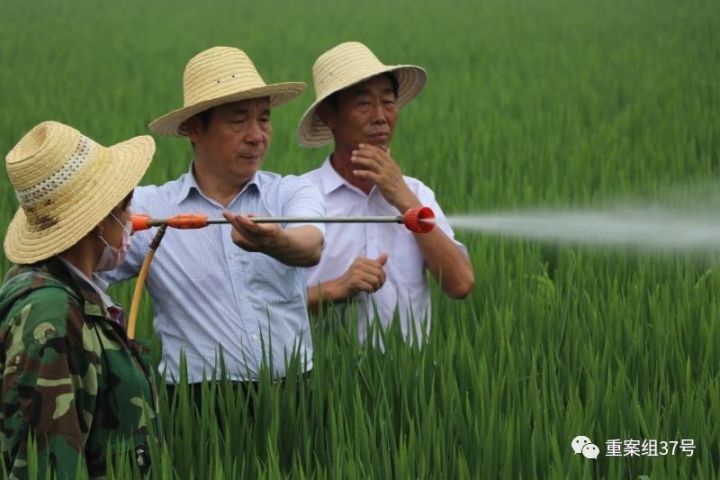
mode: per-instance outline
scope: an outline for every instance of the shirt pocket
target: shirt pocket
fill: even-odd
[[[413,236],[410,232],[400,231],[395,237],[392,250],[392,255],[388,260],[388,264],[386,268],[388,275],[393,282],[402,285],[420,285],[424,283],[424,269],[425,265],[422,253]]]
[[[273,304],[284,304],[298,302],[304,302],[305,281],[300,268],[288,266],[268,255],[261,253],[254,252],[248,254],[247,262],[248,279],[247,283],[251,290],[249,294],[269,307]]]

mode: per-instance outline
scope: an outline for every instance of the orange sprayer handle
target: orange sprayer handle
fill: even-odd
[[[200,214],[182,214],[164,219],[152,219],[150,216],[143,214],[133,215],[131,219],[134,231],[140,231],[148,229],[155,226],[166,225],[173,228],[182,229],[196,229],[208,226],[208,216]]]
[[[208,219],[207,215],[197,214],[180,214],[166,219],[166,222],[169,227],[181,229],[196,229],[206,227],[208,224]]]
[[[151,218],[149,215],[143,214],[135,214],[131,216],[132,227],[134,232],[145,230],[151,228],[150,222]]]

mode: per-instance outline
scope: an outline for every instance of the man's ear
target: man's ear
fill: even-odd
[[[329,105],[326,101],[317,106],[316,112],[318,116],[321,120],[330,130],[334,130],[336,122],[335,116],[336,112],[332,105]]]
[[[189,138],[191,142],[195,143],[197,139],[203,128],[201,119],[196,115],[195,115],[184,122],[180,127],[180,131]]]

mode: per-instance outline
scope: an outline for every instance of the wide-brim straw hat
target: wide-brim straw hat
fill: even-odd
[[[275,108],[300,95],[307,85],[302,82],[290,82],[271,84],[266,84],[250,59],[242,50],[230,47],[213,47],[198,54],[189,60],[185,68],[183,78],[183,90],[184,98],[183,107],[166,114],[155,120],[149,126],[150,130],[161,135],[174,136],[184,136],[185,132],[181,128],[184,122],[196,114],[220,105],[237,101],[256,98],[269,97],[271,108]]]
[[[141,180],[155,152],[155,141],[149,136],[141,136],[107,147],[98,144],[71,127],[58,122],[48,121],[38,125],[28,132],[6,156],[6,168],[20,205],[9,226],[4,241],[4,250],[8,259],[17,264],[29,264],[49,258],[70,248],[96,227],[130,192]]]
[[[345,42],[323,53],[316,61],[313,67],[313,75],[316,99],[303,115],[299,123],[297,134],[300,145],[307,147],[318,147],[330,143],[333,139],[332,132],[317,114],[316,107],[333,94],[361,82],[383,73],[393,73],[398,82],[398,93],[396,104],[398,108],[404,106],[422,90],[427,78],[427,73],[423,68],[413,65],[384,65],[364,44],[357,42]]]

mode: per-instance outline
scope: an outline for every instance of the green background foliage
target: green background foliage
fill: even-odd
[[[273,139],[264,168],[283,173],[300,173],[318,166],[329,149],[309,150],[297,147],[294,127],[313,98],[311,65],[319,54],[343,40],[362,40],[386,63],[412,63],[426,67],[430,77],[425,91],[403,110],[391,151],[405,172],[433,187],[446,213],[476,213],[517,208],[591,206],[618,199],[639,197],[663,200],[679,184],[687,197],[716,179],[720,165],[720,6],[716,0],[592,0],[302,1],[118,1],[3,0],[0,18],[0,151],[6,152],[35,124],[49,118],[69,123],[106,146],[145,132],[150,120],[182,105],[182,71],[189,57],[215,44],[244,48],[268,82],[303,80],[311,84],[304,96],[273,112]],[[351,317],[342,325],[319,319],[314,323],[315,363],[312,377],[296,384],[272,385],[265,376],[251,404],[223,383],[213,387],[224,408],[194,412],[183,387],[174,403],[161,396],[165,444],[153,450],[153,477],[200,478],[267,477],[370,478],[638,478],[716,478],[720,470],[719,276],[716,258],[546,245],[457,232],[469,249],[477,284],[471,297],[458,303],[444,298],[434,289],[433,331],[423,350],[406,347],[391,330],[385,354],[354,343]],[[605,440],[613,439],[695,440],[694,456],[605,458]],[[162,183],[187,171],[192,152],[186,140],[157,138],[158,151],[143,183]],[[0,178],[0,229],[4,232],[18,204],[4,174]],[[600,445],[603,455],[594,462],[572,454],[570,439],[582,433]],[[151,338],[151,306],[145,301],[140,335]],[[116,297],[128,305],[132,284],[113,289]],[[132,467],[120,463],[110,477],[129,478]],[[0,274],[10,267],[3,256]]]

